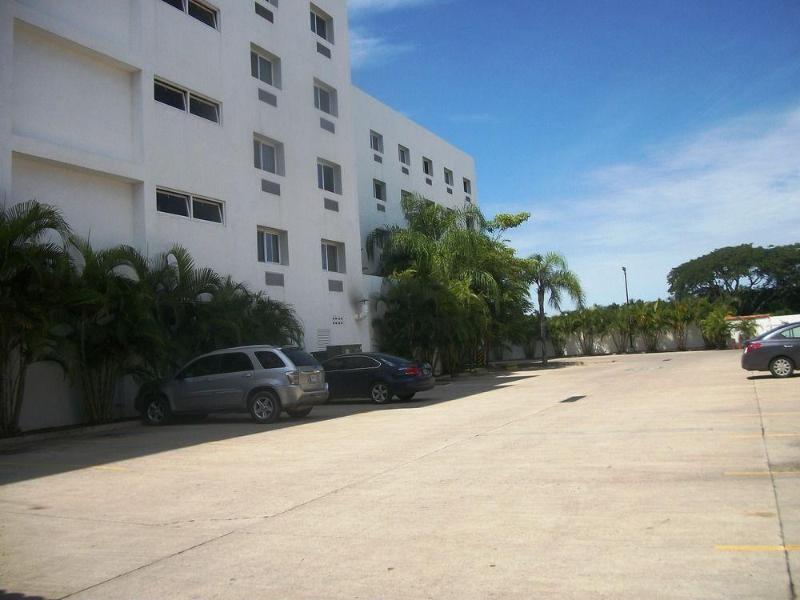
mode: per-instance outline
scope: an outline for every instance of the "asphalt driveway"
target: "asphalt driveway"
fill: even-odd
[[[320,598],[791,598],[800,565],[800,377],[780,381],[741,372],[737,352],[699,352],[586,359],[583,365],[463,379],[421,395],[416,401],[381,407],[360,403],[316,408],[309,419],[259,427],[240,417],[152,429],[134,426],[103,434],[52,441],[0,452],[0,590],[30,598],[201,599]]]

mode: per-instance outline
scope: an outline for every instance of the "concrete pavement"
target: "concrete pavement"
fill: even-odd
[[[790,598],[800,569],[800,378],[776,380],[740,371],[737,352],[698,352],[585,359],[582,366],[456,380],[411,402],[377,408],[365,403],[321,407],[308,419],[259,427],[240,417],[154,429],[137,427],[81,438],[49,441],[0,455],[0,589],[42,598],[563,598]]]

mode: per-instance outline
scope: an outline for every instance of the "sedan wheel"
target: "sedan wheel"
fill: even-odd
[[[794,370],[794,366],[791,360],[785,357],[776,357],[770,364],[770,371],[774,377],[784,378],[791,376]]]
[[[162,398],[153,398],[148,403],[145,410],[144,417],[147,424],[155,426],[164,425],[169,420],[170,414],[169,406],[166,400]]]
[[[281,410],[280,400],[270,392],[262,392],[257,394],[251,399],[250,406],[251,417],[258,423],[264,424],[276,422],[279,418]]]
[[[375,382],[371,388],[370,393],[372,401],[377,404],[384,404],[390,401],[392,395],[389,390],[388,386],[382,382]]]

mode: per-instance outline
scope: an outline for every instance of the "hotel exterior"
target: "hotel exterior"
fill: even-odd
[[[378,225],[403,223],[399,198],[406,191],[452,207],[476,201],[473,159],[351,85],[346,0],[215,0],[6,0],[0,3],[0,202],[9,205],[32,199],[58,207],[77,234],[88,237],[95,248],[127,243],[152,256],[177,243],[187,248],[196,260],[294,307],[304,327],[306,349],[316,351],[359,345],[365,350],[377,349],[370,328],[381,284],[363,246],[366,235]]]

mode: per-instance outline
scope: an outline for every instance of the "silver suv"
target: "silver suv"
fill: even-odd
[[[220,350],[198,357],[179,370],[173,377],[160,381],[156,388],[137,399],[137,407],[148,424],[157,425],[165,424],[173,414],[203,415],[213,412],[249,412],[256,423],[271,423],[278,420],[283,409],[292,417],[306,417],[314,406],[327,402],[329,394],[324,372],[318,361],[307,353],[297,348],[265,346],[247,346]]]

